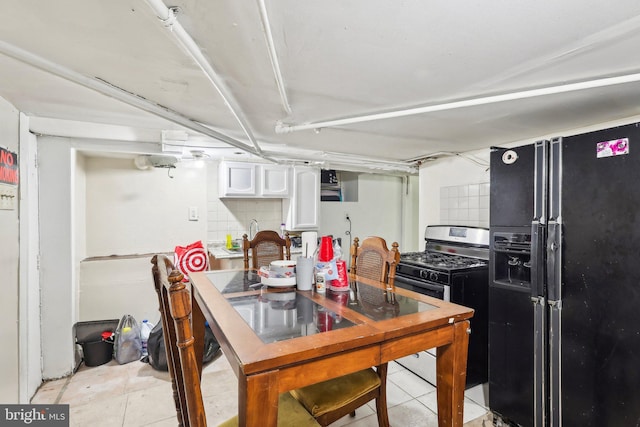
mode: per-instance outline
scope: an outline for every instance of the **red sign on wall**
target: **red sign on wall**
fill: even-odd
[[[4,183],[9,184],[18,185],[19,180],[19,176],[18,159],[17,154],[0,147],[0,183]]]

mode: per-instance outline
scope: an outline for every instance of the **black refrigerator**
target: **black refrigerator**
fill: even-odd
[[[493,148],[491,152],[489,322],[489,407],[499,419],[511,425],[565,427],[637,426],[640,422],[640,124],[631,124],[584,134],[558,138],[512,149]]]

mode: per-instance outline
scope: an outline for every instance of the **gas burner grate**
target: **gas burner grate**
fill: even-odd
[[[457,255],[440,253],[438,252],[425,251],[423,252],[413,252],[401,254],[400,262],[407,262],[420,265],[427,267],[451,269],[462,268],[468,268],[487,265],[486,261],[479,259]]]

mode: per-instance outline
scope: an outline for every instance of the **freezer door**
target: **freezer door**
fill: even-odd
[[[533,426],[534,418],[534,341],[533,337],[534,325],[534,309],[528,289],[516,290],[490,285],[489,326],[489,408],[502,418],[516,425]]]
[[[494,149],[490,155],[490,196],[491,200],[490,211],[490,223],[491,227],[497,226],[516,227],[530,226],[533,217],[534,165],[534,144],[508,149]]]

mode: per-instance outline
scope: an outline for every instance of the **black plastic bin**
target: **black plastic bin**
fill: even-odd
[[[113,356],[113,342],[107,342],[102,340],[102,333],[106,331],[115,332],[119,321],[118,319],[112,319],[108,320],[101,320],[95,321],[79,322],[74,325],[74,331],[76,346],[76,370],[82,361],[89,367],[98,366],[109,362]]]
[[[81,343],[81,345],[83,352],[83,359],[86,366],[92,367],[101,365],[109,362],[113,356],[113,342],[108,342],[100,340],[101,341],[93,341]]]

